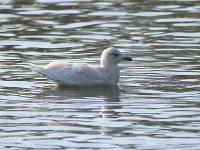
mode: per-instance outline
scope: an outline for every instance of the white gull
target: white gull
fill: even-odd
[[[128,57],[124,57],[118,49],[112,47],[110,48],[105,49],[101,55],[101,62],[100,66],[84,65],[75,65],[63,62],[52,62],[45,66],[34,66],[32,69],[37,72],[44,75],[55,82],[58,86],[113,86],[117,85],[119,81],[120,73],[118,65],[118,63],[122,60],[132,61],[132,58]]]

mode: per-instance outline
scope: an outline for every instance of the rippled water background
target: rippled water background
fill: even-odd
[[[200,149],[200,66],[200,0],[119,0],[38,0],[0,0],[0,149],[7,149],[75,149],[159,149],[174,149],[195,150]],[[130,63],[121,63],[121,76],[119,88],[55,88],[52,82],[30,70],[30,64],[44,65],[53,60],[81,63],[98,64],[102,50],[111,46],[115,47],[135,60]]]

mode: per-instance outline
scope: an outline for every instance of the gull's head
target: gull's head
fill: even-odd
[[[105,66],[103,67],[107,66],[116,65],[122,60],[132,61],[132,58],[128,57],[124,57],[118,49],[111,47],[106,49],[105,49],[102,54],[101,57],[101,66]]]

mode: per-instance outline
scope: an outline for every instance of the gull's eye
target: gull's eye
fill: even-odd
[[[117,57],[119,55],[116,53],[112,55],[116,56],[114,57]]]

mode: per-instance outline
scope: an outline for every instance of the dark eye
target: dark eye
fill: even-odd
[[[116,56],[114,57],[117,57],[119,55],[116,53],[112,55]]]

